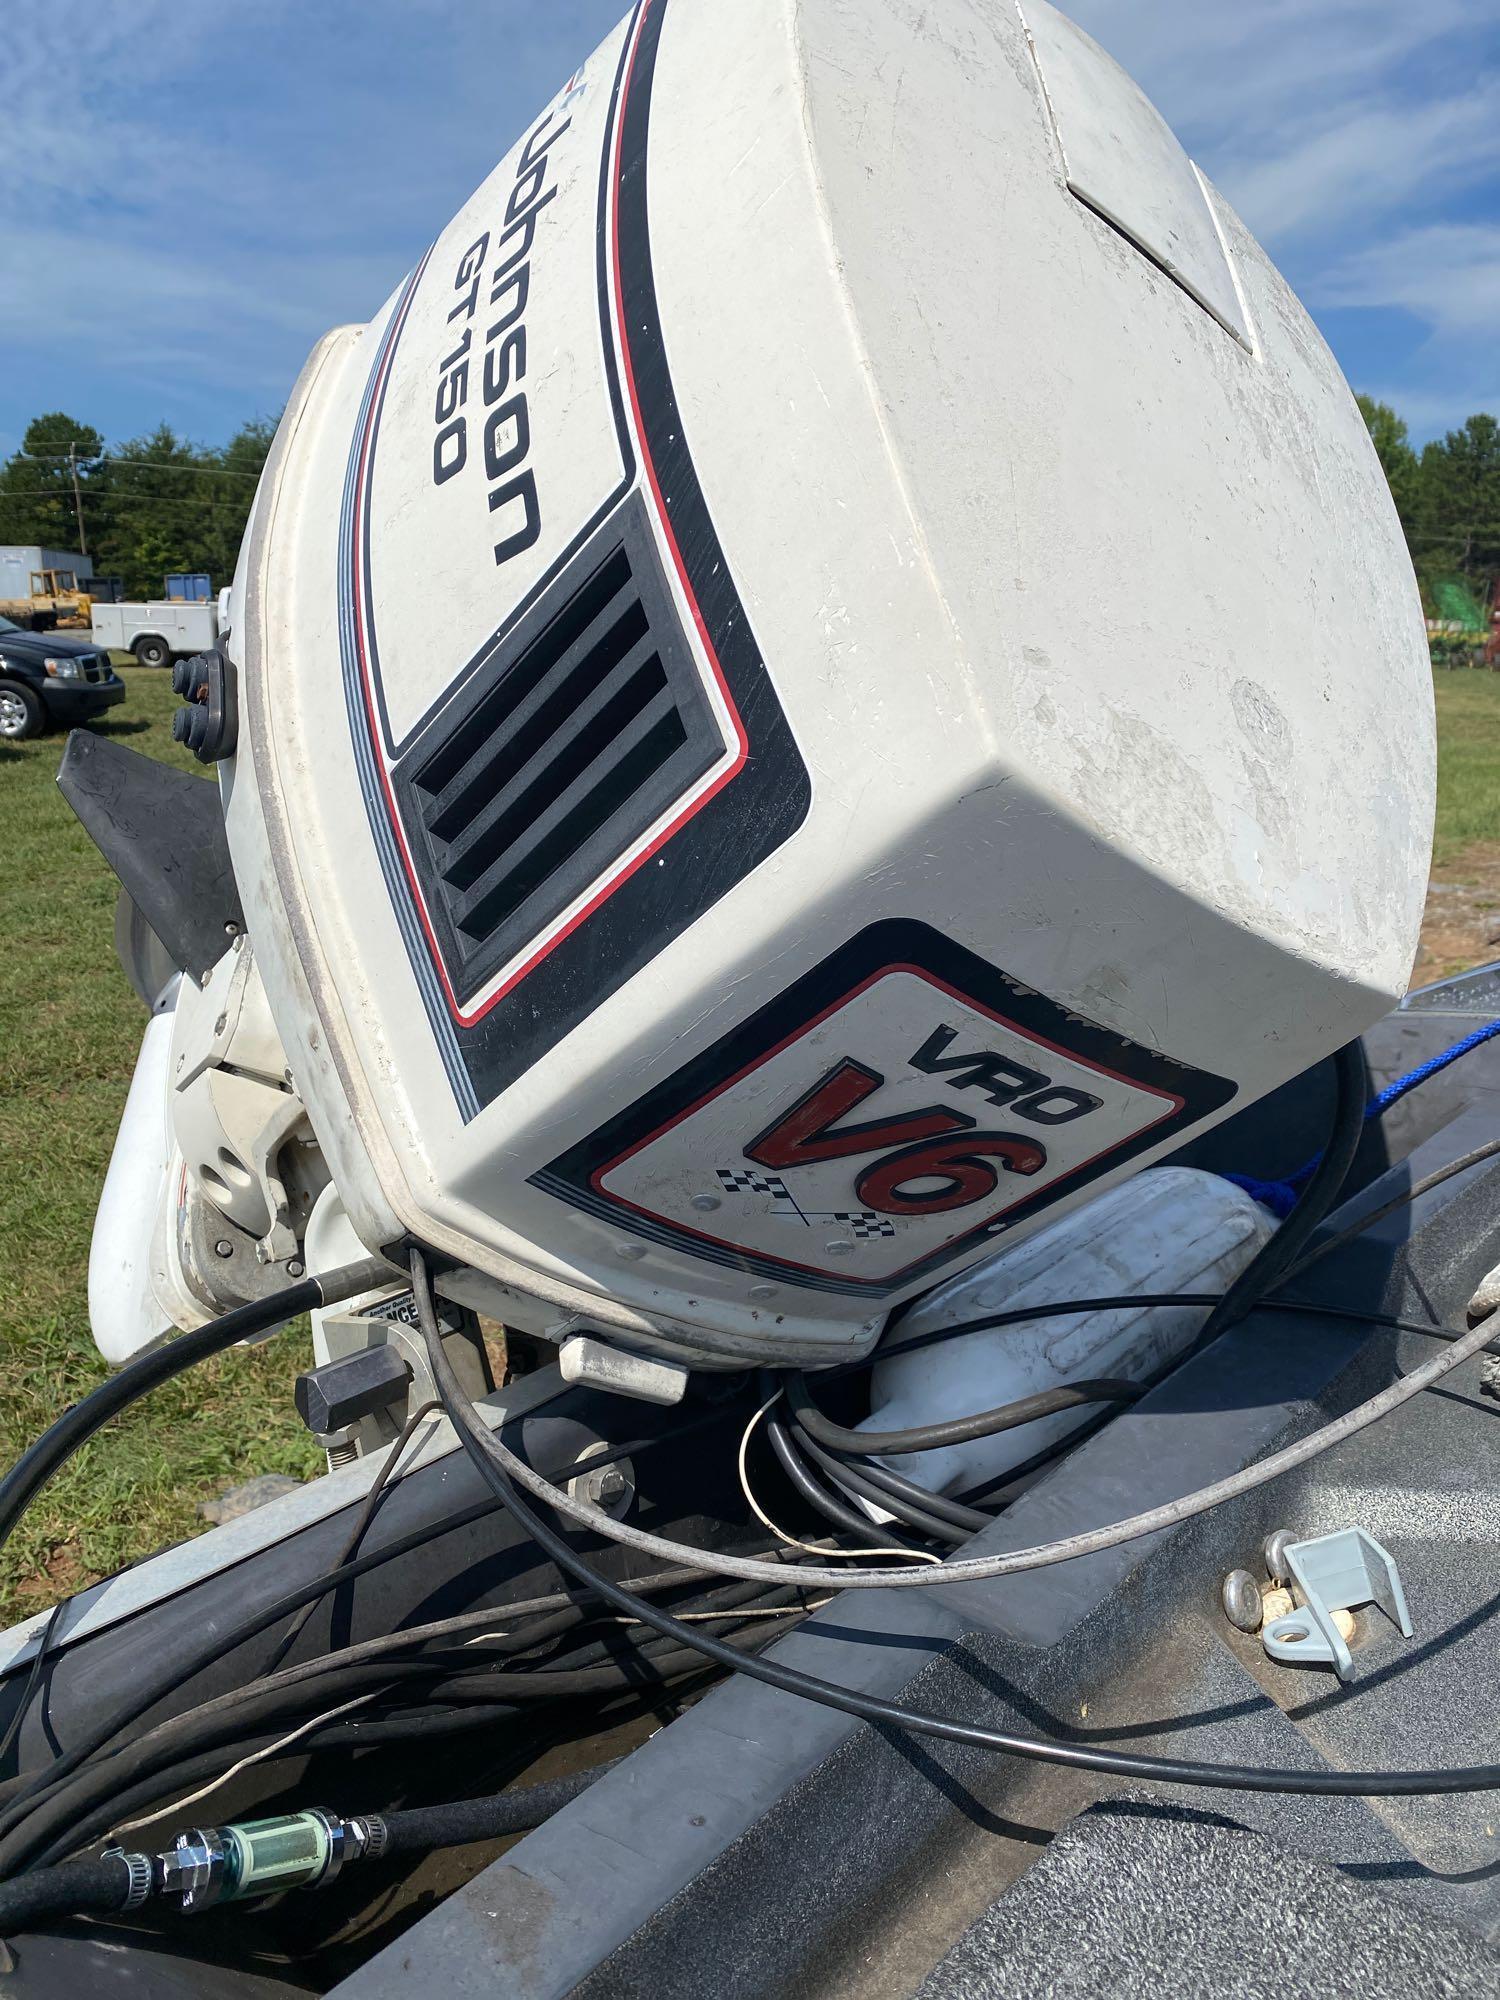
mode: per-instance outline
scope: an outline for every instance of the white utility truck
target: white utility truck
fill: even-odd
[[[219,633],[218,601],[159,600],[110,604],[96,603],[93,607],[92,635],[96,644],[114,650],[133,652],[141,665],[165,668],[175,657],[202,652],[212,647]]]

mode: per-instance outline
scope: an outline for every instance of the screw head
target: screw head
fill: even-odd
[[[288,1260],[287,1269],[290,1276],[295,1279],[299,1279],[303,1276],[305,1269],[304,1261],[296,1257]]]
[[[218,1239],[214,1246],[215,1254],[221,1258],[228,1258],[234,1255],[234,1246],[231,1240],[225,1239]]]
[[[605,1507],[619,1500],[626,1490],[626,1482],[618,1465],[611,1465],[601,1469],[591,1482],[594,1488],[595,1504]]]
[[[1262,1620],[1262,1597],[1259,1585],[1248,1570],[1236,1569],[1226,1575],[1221,1586],[1221,1604],[1227,1620],[1240,1631],[1250,1632],[1258,1630]]]
[[[633,1476],[627,1463],[612,1462],[605,1465],[580,1471],[568,1482],[568,1491],[576,1498],[593,1505],[620,1519],[628,1510],[634,1498],[635,1490]]]
[[[223,1033],[227,1023],[227,1015],[221,1013],[215,1020],[213,1032],[216,1036]]]

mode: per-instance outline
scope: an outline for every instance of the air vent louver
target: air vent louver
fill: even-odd
[[[724,753],[724,744],[636,505],[627,505],[574,560],[509,638],[475,672],[397,766],[426,895],[456,987],[471,993],[609,871]]]

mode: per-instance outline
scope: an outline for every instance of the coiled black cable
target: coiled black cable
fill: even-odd
[[[184,1657],[167,1661],[159,1672],[134,1687],[119,1706],[95,1720],[63,1754],[42,1770],[0,1785],[0,1854],[9,1866],[10,1836],[25,1816],[147,1712],[214,1662],[340,1582],[350,1580],[445,1531],[461,1526],[492,1512],[497,1504],[493,1498],[461,1510],[441,1523],[430,1524],[301,1585],[226,1632],[213,1633]],[[590,1470],[726,1420],[731,1411],[717,1410],[654,1436],[630,1440],[588,1460]]]
[[[949,1515],[927,1507],[921,1497],[926,1490],[900,1479],[893,1490],[876,1476],[886,1470],[857,1459],[840,1457],[826,1450],[800,1429],[795,1433],[797,1446],[820,1472],[844,1491],[896,1517],[928,1537],[958,1547],[980,1529],[956,1523]],[[993,1517],[965,1508],[983,1528],[991,1525]],[[938,1494],[926,1498],[943,1499]]]
[[[466,1453],[520,1526],[558,1567],[579,1578],[620,1610],[684,1644],[693,1645],[726,1669],[870,1722],[1027,1759],[1141,1781],[1171,1783],[1211,1789],[1359,1797],[1440,1794],[1500,1789],[1500,1764],[1421,1771],[1296,1770],[1213,1764],[1126,1752],[984,1728],[860,1693],[768,1659],[759,1659],[692,1629],[601,1575],[519,1494],[503,1469],[485,1450],[488,1438],[442,1347],[424,1254],[412,1250],[413,1287],[436,1386]]]
[[[1118,1379],[1085,1380],[1044,1390],[985,1411],[942,1422],[885,1432],[864,1432],[837,1425],[815,1404],[805,1375],[795,1370],[786,1373],[784,1386],[788,1404],[800,1429],[829,1450],[885,1455],[903,1455],[974,1441],[1068,1410],[1101,1402],[1126,1403],[1137,1399],[1145,1392],[1141,1384]]]
[[[768,1412],[764,1425],[767,1437],[778,1460],[798,1494],[823,1517],[839,1528],[866,1542],[870,1537],[874,1524],[840,1499],[823,1489],[803,1461],[774,1413]],[[911,1546],[901,1536],[890,1536],[895,1547],[903,1548]]]

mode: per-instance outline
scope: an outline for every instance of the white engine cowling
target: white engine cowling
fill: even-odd
[[[240,735],[222,770],[233,862],[277,1031],[348,1214],[372,1247],[416,1234],[456,1264],[446,1288],[518,1325],[714,1360],[831,1361],[868,1348],[890,1308],[1195,1135],[1359,1033],[1405,989],[1423,900],[1433,793],[1432,703],[1421,612],[1395,513],[1355,403],[1320,337],[1266,258],[1126,76],[1057,12],[952,0],[939,35],[918,0],[641,0],[453,220],[370,325],[330,334],[310,359],[282,422],[229,606]]]

